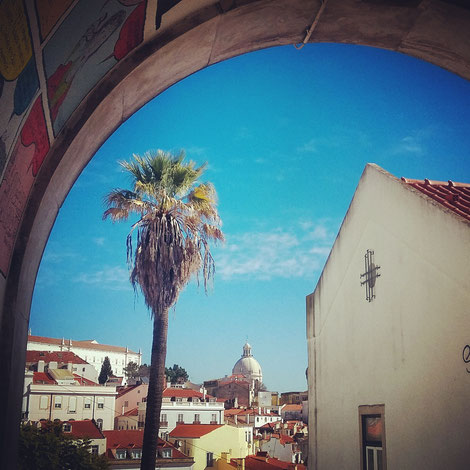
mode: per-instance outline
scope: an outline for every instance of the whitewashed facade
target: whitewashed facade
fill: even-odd
[[[116,377],[125,377],[124,368],[130,362],[136,362],[140,367],[142,358],[141,352],[135,352],[125,347],[99,344],[96,340],[79,341],[44,337],[29,335],[28,337],[27,350],[46,351],[71,351],[93,366],[99,373],[103,362],[106,356],[109,357],[113,373]]]
[[[81,385],[69,383],[56,384],[45,383],[41,384],[33,383],[33,372],[27,372],[25,377],[22,415],[25,421],[37,422],[43,419],[52,421],[57,420],[63,421],[93,419],[102,430],[114,429],[114,417],[116,388],[111,386],[103,386]]]
[[[363,174],[314,293],[307,297],[307,328],[309,363],[309,469],[377,469],[382,458],[382,469],[418,470],[470,469],[470,455],[468,441],[470,426],[470,264],[470,222],[375,165],[368,165]]]

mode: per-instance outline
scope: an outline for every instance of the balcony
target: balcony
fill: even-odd
[[[160,421],[160,426],[161,428],[166,427],[168,427],[168,421]]]
[[[193,421],[193,425],[194,424],[200,425],[201,423],[201,421],[199,420],[195,421],[197,420]]]

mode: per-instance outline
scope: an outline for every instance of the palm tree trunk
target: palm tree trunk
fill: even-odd
[[[160,414],[162,405],[163,391],[166,385],[165,366],[167,343],[168,319],[168,309],[159,314],[154,311],[154,324],[150,371],[145,424],[143,440],[143,451],[141,463],[141,470],[155,470],[155,465],[157,454],[158,435],[160,424]]]

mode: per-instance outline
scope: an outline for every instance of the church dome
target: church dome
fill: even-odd
[[[253,356],[251,352],[251,347],[247,342],[243,348],[243,352],[242,356],[235,364],[232,371],[233,375],[240,374],[246,376],[248,380],[253,382],[257,380],[261,383],[262,381],[262,372],[261,367],[257,360]]]

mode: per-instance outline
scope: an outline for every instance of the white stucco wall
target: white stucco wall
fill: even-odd
[[[462,358],[463,347],[470,343],[470,224],[375,166],[367,166],[315,291],[307,300],[307,331],[309,355],[309,469],[360,469],[360,459],[358,405],[385,404],[387,469],[470,469],[469,433],[470,427],[470,377]],[[375,251],[375,263],[381,267],[376,286],[376,298],[371,302],[365,301],[365,288],[360,285],[360,274],[364,272],[364,255],[369,248]]]
[[[114,418],[115,400],[116,392],[115,387],[105,386],[85,386],[71,385],[67,386],[44,384],[30,384],[26,386],[25,395],[23,402],[23,411],[27,413],[27,419],[34,422],[44,419],[53,421],[56,419],[63,421],[67,421],[71,419],[77,420],[92,419],[103,419],[103,430],[112,430],[114,427]],[[60,408],[55,407],[56,397],[60,397]],[[74,399],[74,408],[70,408],[71,399]],[[90,404],[90,407],[86,407],[85,403]]]
[[[141,366],[141,354],[130,351],[119,351],[81,347],[72,342],[72,346],[65,344],[63,345],[59,344],[28,341],[27,350],[44,351],[71,351],[94,367],[99,375],[104,360],[107,355],[110,359],[111,367],[115,376],[122,377],[124,376],[124,367],[126,367],[129,362],[134,362]],[[68,343],[69,339],[65,341]]]

